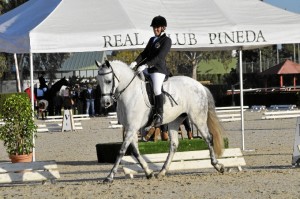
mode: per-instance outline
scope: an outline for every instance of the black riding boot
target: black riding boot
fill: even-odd
[[[154,120],[153,122],[155,127],[158,127],[162,125],[163,115],[163,94],[162,94],[155,96],[155,109]]]

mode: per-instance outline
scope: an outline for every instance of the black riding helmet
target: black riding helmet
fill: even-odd
[[[167,22],[165,18],[161,16],[158,16],[154,17],[152,21],[150,26],[155,27],[165,27],[167,26]]]

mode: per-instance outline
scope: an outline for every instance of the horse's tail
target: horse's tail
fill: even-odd
[[[206,94],[207,92],[208,106],[208,115],[207,122],[208,128],[213,138],[213,146],[215,154],[219,157],[222,156],[224,146],[224,142],[223,138],[224,130],[221,124],[220,123],[215,110],[215,104],[214,99],[210,91],[205,86]]]

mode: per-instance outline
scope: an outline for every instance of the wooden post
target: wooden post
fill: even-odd
[[[280,87],[283,87],[283,75],[280,75]]]

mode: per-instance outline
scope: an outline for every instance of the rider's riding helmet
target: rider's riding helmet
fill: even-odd
[[[152,21],[150,26],[155,27],[165,27],[167,26],[167,22],[165,18],[161,16],[158,16],[154,17]]]

